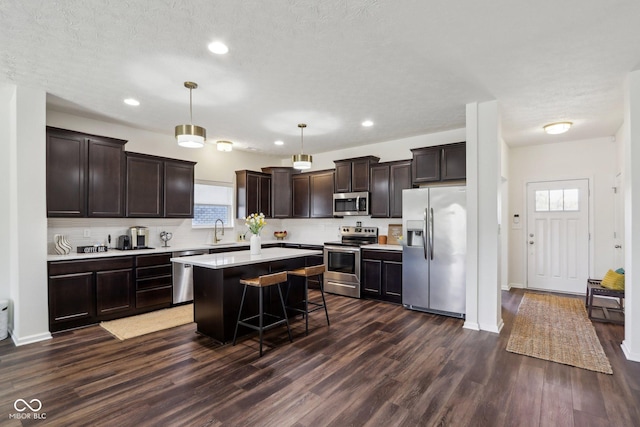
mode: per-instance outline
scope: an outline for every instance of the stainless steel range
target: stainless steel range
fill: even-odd
[[[324,263],[326,267],[326,271],[324,275],[324,290],[331,293],[357,298],[360,298],[361,258],[360,246],[369,244],[376,243],[378,235],[378,227],[346,226],[340,227],[341,241],[335,242],[326,242],[324,246]]]

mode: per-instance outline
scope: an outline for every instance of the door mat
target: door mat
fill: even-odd
[[[122,341],[123,340],[178,326],[190,323],[194,321],[193,304],[188,304],[129,317],[108,321],[101,322],[100,326]]]
[[[510,352],[525,355],[607,374],[613,373],[608,359],[602,347],[591,322],[588,318],[583,299],[563,297],[547,294],[524,293],[506,349]]]

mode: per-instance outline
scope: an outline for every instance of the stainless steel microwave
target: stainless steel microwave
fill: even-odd
[[[361,215],[369,215],[369,192],[356,192],[352,193],[334,193],[333,198],[333,215],[336,216]]]

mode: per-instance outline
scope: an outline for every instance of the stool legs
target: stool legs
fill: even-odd
[[[241,321],[242,310],[244,303],[246,293],[247,289],[247,285],[244,285],[243,292],[241,300],[240,309],[239,307],[238,317],[234,333],[232,345],[234,345],[235,347],[237,335],[239,325]]]
[[[303,309],[292,307],[288,307],[295,311],[300,312],[305,320],[305,335],[308,335],[309,313],[324,307],[325,315],[327,320],[327,324],[330,325],[327,306],[325,297],[324,292],[323,280],[323,276],[324,275],[320,274],[316,276],[319,281],[320,289],[322,300],[322,304],[314,302],[309,302],[308,289],[308,283],[309,277],[313,277],[315,276],[304,276],[304,292]],[[288,301],[289,292],[291,284],[289,282],[287,289],[286,296]],[[309,303],[315,306],[313,309],[309,310]]]
[[[281,290],[281,284],[278,284],[277,286],[280,300],[283,311],[284,318],[287,328],[288,335],[291,343],[292,341],[293,343],[291,331],[289,325],[287,313],[283,297]]]
[[[320,289],[325,313],[327,321],[328,326],[330,326],[330,323],[328,313],[327,306],[325,298],[323,280],[323,275],[321,274],[319,275],[318,276]]]

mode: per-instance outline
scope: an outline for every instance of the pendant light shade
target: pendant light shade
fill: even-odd
[[[206,139],[206,129],[202,127],[192,124],[192,90],[199,86],[193,82],[185,82],[184,86],[189,89],[190,97],[190,124],[179,125],[175,127],[175,136],[179,145],[188,148],[202,148]]]
[[[312,156],[307,154],[303,154],[303,131],[305,127],[306,129],[307,124],[298,124],[298,126],[301,130],[301,153],[292,156],[293,168],[299,170],[303,170],[310,169],[312,164]]]
[[[233,145],[232,141],[227,141],[221,140],[216,142],[217,150],[219,151],[228,152],[232,151]]]

